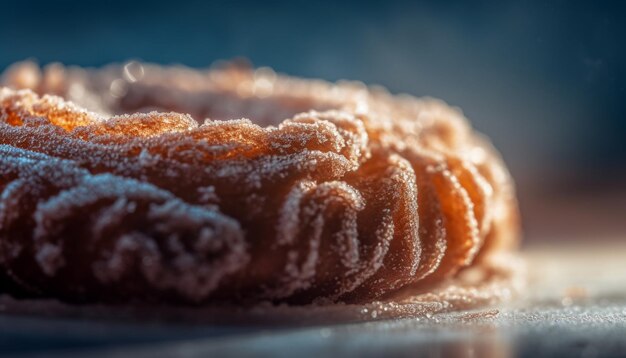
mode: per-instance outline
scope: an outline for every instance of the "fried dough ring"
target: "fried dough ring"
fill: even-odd
[[[27,62],[7,70],[0,93],[0,265],[10,283],[27,293],[80,301],[120,301],[143,300],[184,303],[282,301],[295,303],[322,302],[370,302],[407,287],[426,290],[447,280],[468,266],[480,266],[489,256],[514,249],[518,240],[517,209],[512,181],[494,148],[472,130],[459,112],[436,100],[393,95],[349,81],[336,84],[278,76],[269,69],[254,70],[235,65],[204,71],[132,63],[93,71],[52,65],[42,71]]]

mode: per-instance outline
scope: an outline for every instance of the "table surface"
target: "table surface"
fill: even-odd
[[[451,355],[463,357],[540,356],[580,356],[585,357],[626,356],[626,244],[598,244],[594,246],[564,245],[557,247],[533,247],[522,250],[528,269],[528,292],[511,302],[494,307],[485,307],[472,311],[443,313],[421,317],[367,322],[290,327],[251,326],[154,321],[135,321],[62,315],[41,317],[35,314],[9,312],[0,303],[0,352],[0,356],[109,356],[158,357],[183,356],[187,357],[226,356],[322,356],[331,355],[354,356],[425,356],[434,357]]]

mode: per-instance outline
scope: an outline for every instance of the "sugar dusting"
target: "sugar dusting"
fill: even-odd
[[[517,243],[517,214],[512,182],[496,152],[483,138],[475,134],[461,113],[436,100],[397,96],[353,82],[331,83],[280,76],[268,69],[252,69],[233,64],[206,71],[161,67],[134,62],[93,71],[53,65],[41,71],[31,64],[17,65],[3,75],[3,85],[24,90],[0,88],[0,263],[9,281],[28,293],[75,302],[238,303],[246,315],[331,317],[335,316],[379,318],[429,314],[481,305],[508,298],[514,292],[513,265],[495,264],[496,258],[511,251]]]

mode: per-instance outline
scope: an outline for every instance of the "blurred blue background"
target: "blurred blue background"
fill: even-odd
[[[287,74],[332,80],[351,79],[387,86],[391,91],[437,97],[463,109],[476,128],[490,136],[505,157],[518,184],[528,239],[585,237],[626,233],[626,165],[626,39],[626,2],[557,1],[527,2],[501,1],[361,1],[345,2],[323,1],[178,1],[3,1],[0,22],[0,70],[17,60],[34,59],[43,64],[54,62],[90,66],[135,59],[165,64],[178,63],[194,67],[206,67],[216,60],[244,56],[257,66],[268,66]]]

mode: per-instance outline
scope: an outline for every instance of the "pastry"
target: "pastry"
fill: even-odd
[[[213,302],[361,303],[384,299],[409,289],[425,292],[458,276],[465,269],[485,265],[493,255],[514,251],[518,240],[518,214],[512,181],[498,154],[484,137],[474,132],[460,111],[437,100],[392,95],[380,87],[368,87],[356,82],[332,83],[281,76],[266,68],[256,70],[234,62],[204,71],[135,63],[92,70],[51,64],[42,70],[31,62],[14,65],[3,74],[0,98],[0,268],[7,281],[27,294],[84,302],[114,302],[145,301],[199,304]]]

